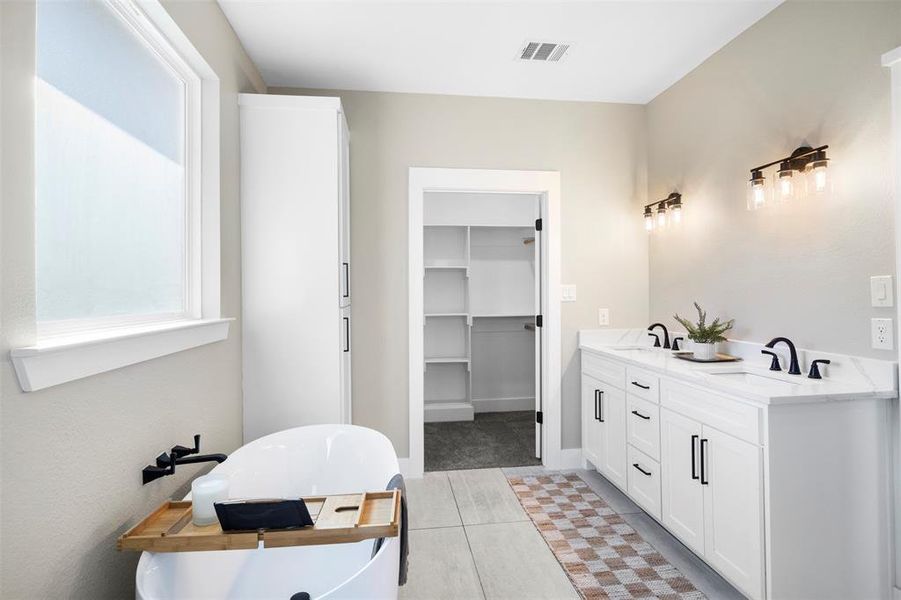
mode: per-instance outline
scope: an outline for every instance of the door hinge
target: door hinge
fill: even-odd
[[[536,319],[536,327],[542,327],[543,325],[543,315],[537,315],[535,319]]]
[[[536,423],[541,424],[543,424],[543,412],[541,411],[536,411]]]
[[[540,218],[535,221],[535,230],[538,231],[542,231],[543,222],[541,218]]]

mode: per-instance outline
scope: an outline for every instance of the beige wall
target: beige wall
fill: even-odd
[[[645,194],[644,110],[643,106],[366,92],[325,91],[314,93],[340,95],[344,103],[351,135],[352,284],[354,291],[354,422],[380,430],[391,438],[400,456],[408,456],[407,287],[407,234],[408,170],[410,166],[540,170],[558,170],[562,177],[562,280],[578,286],[578,303],[562,304],[563,390],[563,447],[579,447],[579,363],[576,348],[576,330],[597,326],[597,307],[609,307],[613,326],[641,326],[647,322],[647,251],[638,208]],[[273,93],[308,93],[300,90],[269,90]]]
[[[0,68],[0,129],[2,145],[2,218],[0,330],[0,474],[2,481],[0,524],[0,596],[7,598],[124,598],[132,596],[137,553],[117,553],[114,539],[136,519],[170,496],[183,494],[188,481],[206,467],[185,467],[176,475],[142,487],[139,470],[159,453],[175,444],[190,442],[193,433],[203,433],[205,450],[229,452],[241,444],[240,323],[233,326],[228,340],[34,393],[22,394],[7,357],[9,348],[34,343],[33,256],[32,97],[34,8],[30,2],[0,2]],[[222,309],[225,316],[240,315],[239,165],[237,91],[264,90],[264,84],[216,4],[210,2],[168,3],[166,8],[221,78],[221,187]]]
[[[870,308],[869,275],[894,274],[894,234],[891,192],[889,71],[880,66],[880,54],[901,45],[901,2],[789,2],[773,11],[648,105],[650,198],[662,198],[674,188],[682,191],[686,216],[683,232],[650,236],[650,315],[671,324],[673,312],[689,313],[694,299],[714,313],[736,318],[735,338],[762,341],[784,334],[803,347],[895,360],[896,353],[869,349],[869,318],[893,316],[895,310]],[[804,142],[814,145],[828,144],[836,186],[834,196],[822,202],[798,201],[774,211],[755,213],[745,211],[745,190],[750,168],[788,154]]]

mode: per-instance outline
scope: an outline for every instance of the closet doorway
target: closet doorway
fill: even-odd
[[[410,169],[410,457],[404,467],[411,477],[428,470],[555,464],[559,455],[559,304],[549,302],[547,290],[559,285],[559,242],[551,232],[559,218],[557,172],[489,171],[454,169]]]

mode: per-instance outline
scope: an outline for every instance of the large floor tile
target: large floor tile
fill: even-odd
[[[531,522],[516,522],[465,526],[466,532],[485,595],[488,600],[501,599],[579,599],[578,595],[540,534]]]
[[[500,523],[528,520],[528,516],[522,508],[516,496],[501,469],[481,469],[479,470],[451,471],[448,475],[463,524]]]
[[[443,472],[426,473],[422,479],[409,479],[405,481],[411,529],[421,529],[441,527],[460,526],[462,523],[447,474]]]
[[[416,530],[410,531],[410,554],[407,584],[400,588],[399,599],[404,600],[467,600],[484,598],[465,533],[462,527]]]
[[[742,600],[746,597],[737,590],[680,542],[650,516],[643,512],[623,514],[622,518],[633,527],[641,537],[659,551],[661,555],[682,573],[695,587],[709,598],[719,600]]]

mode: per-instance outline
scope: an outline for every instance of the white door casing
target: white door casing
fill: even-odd
[[[453,191],[522,193],[540,195],[540,215],[543,225],[540,273],[544,282],[541,293],[544,326],[535,332],[541,336],[541,390],[535,393],[541,397],[543,420],[541,440],[543,465],[551,469],[563,468],[561,408],[561,312],[559,300],[561,262],[560,223],[560,176],[556,171],[521,171],[411,167],[409,171],[408,258],[408,327],[409,350],[408,379],[409,418],[408,423],[409,458],[401,460],[405,477],[422,477],[424,469],[424,412],[423,267],[423,199],[426,191]]]

